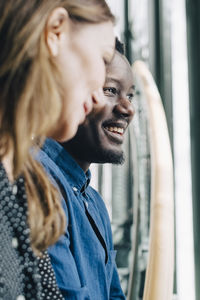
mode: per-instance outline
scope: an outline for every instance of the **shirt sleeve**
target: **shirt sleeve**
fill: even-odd
[[[116,263],[113,271],[113,273],[110,289],[110,300],[114,300],[118,299],[120,300],[124,300],[126,299],[123,292],[121,288],[119,277],[116,265]]]

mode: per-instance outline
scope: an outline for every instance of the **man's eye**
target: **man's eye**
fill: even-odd
[[[111,96],[116,95],[118,94],[117,89],[112,87],[104,87],[103,90],[105,95]]]
[[[127,99],[131,102],[133,101],[134,95],[135,94],[131,93],[127,95]]]

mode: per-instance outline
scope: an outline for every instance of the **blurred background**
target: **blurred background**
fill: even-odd
[[[144,61],[150,69],[160,94],[165,111],[173,159],[174,175],[174,188],[175,232],[174,236],[175,246],[174,299],[185,300],[200,300],[200,294],[200,203],[199,199],[200,191],[200,140],[200,47],[200,0],[195,0],[106,0],[117,19],[116,34],[125,45],[127,58],[132,65],[138,59]],[[129,300],[141,300],[143,296],[146,268],[148,259],[149,241],[151,175],[151,164],[150,141],[148,130],[149,124],[143,90],[136,84],[136,94],[134,102],[136,113],[125,142],[126,162],[123,166],[105,165],[93,165],[91,170],[93,175],[92,184],[102,195],[107,205],[112,223],[113,236],[115,248],[118,252],[117,257],[117,264],[123,289]]]

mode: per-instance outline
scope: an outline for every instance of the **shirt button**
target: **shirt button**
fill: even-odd
[[[12,241],[12,246],[13,248],[17,248],[18,246],[18,239],[17,238],[13,238]],[[18,298],[17,297],[17,299],[18,299]]]
[[[16,300],[25,300],[25,297],[22,295],[18,295],[20,296],[17,296]]]
[[[86,201],[84,201],[86,206],[87,209],[88,207],[88,202]]]
[[[73,191],[77,192],[79,190],[75,187],[71,188],[73,189]]]

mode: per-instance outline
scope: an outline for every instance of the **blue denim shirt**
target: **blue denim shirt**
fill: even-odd
[[[113,248],[112,237],[110,222],[106,207],[100,195],[89,185],[90,179],[90,170],[85,174],[84,172],[61,145],[51,139],[47,139],[42,150],[39,153],[39,161],[42,163],[52,179],[58,186],[62,194],[63,207],[67,218],[67,225],[65,233],[55,245],[49,248],[49,253],[59,287],[65,299],[90,300],[125,299],[121,289],[115,261],[116,252]]]

